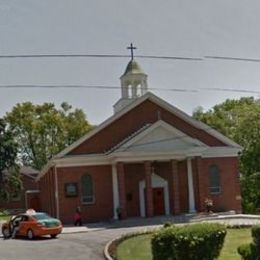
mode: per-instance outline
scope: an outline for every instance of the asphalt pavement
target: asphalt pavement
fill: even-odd
[[[69,226],[65,226],[62,233],[58,237],[57,239],[53,239],[46,237],[35,239],[31,241],[25,238],[9,239],[0,239],[0,260],[47,260],[45,259],[52,260],[60,259],[69,260],[89,260],[95,260],[104,259],[103,251],[107,243],[113,239],[129,233],[133,233],[143,231],[149,229],[154,229],[159,227],[166,222],[171,222],[176,224],[181,223],[191,223],[203,221],[213,221],[225,223],[231,225],[247,225],[260,224],[260,216],[248,215],[235,215],[229,214],[225,215],[219,214],[212,214],[210,215],[189,215],[174,217],[137,218],[129,219],[121,221],[107,222],[91,224],[87,224],[80,227]]]

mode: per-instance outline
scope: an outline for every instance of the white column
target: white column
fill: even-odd
[[[112,176],[113,192],[113,210],[114,214],[113,218],[118,220],[117,209],[119,206],[119,199],[118,182],[117,173],[116,164],[112,164]]]
[[[189,213],[193,213],[196,212],[195,207],[194,190],[193,181],[192,166],[191,162],[191,158],[187,158],[187,162],[188,178],[188,186],[189,202]]]

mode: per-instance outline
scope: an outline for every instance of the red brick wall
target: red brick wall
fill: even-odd
[[[224,158],[214,158],[202,159],[201,162],[200,172],[195,173],[199,175],[201,180],[203,184],[204,189],[202,191],[202,187],[200,187],[201,190],[196,189],[196,197],[197,195],[196,202],[200,200],[198,206],[201,211],[206,209],[204,207],[204,202],[205,198],[210,198],[214,201],[214,206],[213,210],[217,211],[234,210],[237,212],[241,212],[241,200],[239,199],[240,195],[240,189],[238,163],[238,159],[235,157],[228,157]],[[214,164],[218,166],[220,170],[221,193],[217,194],[210,194],[209,189],[209,183],[208,170],[210,165]]]
[[[107,220],[113,218],[113,202],[112,179],[112,169],[110,165],[104,166],[69,167],[65,168],[57,168],[58,181],[59,193],[59,197],[60,219],[65,223],[72,223],[76,207],[79,206],[81,207],[82,215],[83,222],[90,222],[102,220]],[[80,184],[81,177],[85,174],[91,174],[94,185],[95,202],[92,204],[83,204],[81,201],[81,182]],[[75,181],[78,185],[79,192],[77,197],[66,197],[65,192],[65,183],[71,183]]]
[[[71,167],[57,169],[59,191],[59,199],[60,217],[63,222],[68,223],[72,223],[75,209],[79,204],[82,210],[83,221],[88,222],[111,219],[113,215],[112,169],[110,165],[105,166]],[[241,201],[237,199],[240,194],[240,189],[238,175],[238,163],[237,158],[214,158],[204,159],[196,158],[192,160],[192,165],[195,199],[196,211],[205,211],[204,204],[205,197],[213,199],[214,205],[214,211],[236,210],[237,212],[241,212]],[[140,216],[139,182],[145,179],[144,170],[144,163],[133,163],[131,164],[123,164],[124,169],[126,206],[127,217],[133,217]],[[56,211],[54,188],[54,170],[52,168],[40,181],[41,195],[42,210],[43,210],[54,216]],[[188,191],[187,162],[184,160],[177,163],[179,186],[179,200],[180,213],[184,213],[188,212]],[[81,176],[87,173],[91,175],[94,181],[95,199],[95,203],[86,205],[81,203],[81,187],[80,182]],[[155,173],[168,181],[169,185],[170,205],[170,211],[173,215],[174,202],[173,193],[173,181],[171,171],[171,162],[157,162],[155,168]],[[208,167],[213,164],[217,164],[220,170],[221,186],[221,194],[209,194],[209,188]],[[78,183],[79,192],[79,196],[75,197],[66,197],[64,187],[65,183],[69,183],[74,182]]]
[[[48,172],[41,178],[39,182],[40,194],[40,206],[42,211],[46,212],[52,216],[57,216],[56,210],[55,199],[55,179],[54,168],[50,168]]]
[[[139,129],[143,126],[148,123],[155,123],[158,119],[158,111],[160,111],[160,116],[162,120],[172,125],[176,128],[190,136],[198,139],[210,146],[218,146],[225,145],[220,141],[202,130],[196,128],[192,126],[183,120],[152,102],[147,100],[141,104],[136,107],[100,131],[95,135],[81,144],[69,153],[72,154],[97,153],[102,153],[117,144],[131,134]]]

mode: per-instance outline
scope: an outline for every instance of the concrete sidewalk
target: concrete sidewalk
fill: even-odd
[[[80,226],[64,225],[63,227],[62,234],[78,233],[87,232],[91,232],[98,231],[110,228],[112,226],[108,223],[95,223],[93,224],[88,224]]]
[[[226,213],[228,214],[221,213],[219,214],[213,213],[215,214],[189,214],[177,216],[164,216],[149,218],[132,218],[124,220],[107,222],[95,223],[88,224],[81,226],[64,226],[62,233],[66,234],[70,233],[89,232],[98,231],[108,229],[116,229],[123,228],[138,227],[143,228],[155,226],[156,227],[160,226],[167,222],[178,224],[184,224],[200,222],[215,222],[222,223],[227,225],[231,225],[250,226],[258,224],[260,225],[260,215],[235,214]]]

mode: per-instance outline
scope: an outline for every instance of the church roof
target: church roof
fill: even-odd
[[[121,117],[128,112],[148,99],[176,115],[193,126],[199,129],[203,130],[210,135],[216,138],[224,143],[229,146],[235,147],[239,147],[241,148],[238,144],[233,141],[212,128],[205,124],[192,118],[192,117],[188,115],[174,106],[171,105],[150,92],[148,92],[136,100],[111,117],[106,120],[97,127],[66,148],[54,157],[59,158],[67,154],[85,141],[90,138],[103,129],[116,120]]]
[[[139,64],[134,60],[130,60],[130,62],[129,62],[123,75],[123,76],[131,74],[145,74]]]

